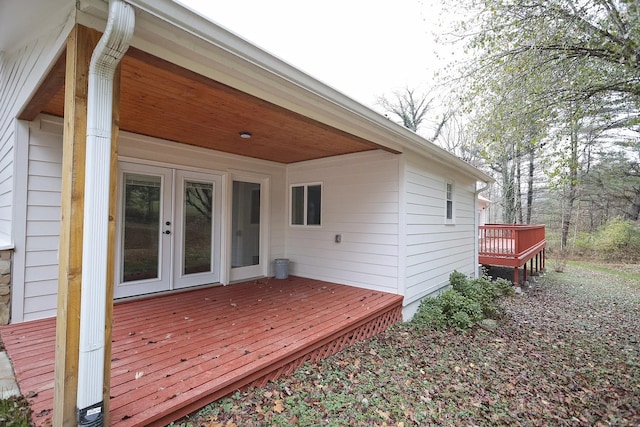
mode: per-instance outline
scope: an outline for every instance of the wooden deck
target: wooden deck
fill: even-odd
[[[372,336],[401,320],[402,296],[296,277],[285,280],[266,279],[227,286],[212,287],[116,304],[114,309],[110,425],[123,427],[133,426],[164,425],[236,390],[251,385],[263,385],[269,380],[291,372],[307,360],[312,362],[335,353],[355,342]],[[1,337],[14,366],[21,391],[32,404],[34,424],[38,426],[50,426],[53,404],[55,325],[53,318],[0,327]]]
[[[519,268],[524,266],[524,276],[523,280],[527,280],[527,262],[531,261],[531,274],[533,274],[534,266],[536,271],[544,269],[546,241],[544,225],[527,225],[517,224],[513,225],[497,224],[489,224],[479,227],[479,263],[487,265],[514,267],[514,283],[519,283]]]

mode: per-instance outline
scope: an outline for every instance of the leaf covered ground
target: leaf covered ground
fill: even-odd
[[[305,365],[290,376],[261,388],[236,393],[204,408],[196,414],[173,425],[194,426],[274,426],[303,425],[410,426],[414,425],[475,426],[495,425],[524,426],[619,426],[640,425],[640,272],[637,266],[593,266],[586,264],[572,264],[562,273],[547,273],[521,295],[502,300],[497,332],[489,332],[477,327],[464,333],[449,329],[441,331],[418,328],[410,323],[401,324],[378,336],[313,365]]]

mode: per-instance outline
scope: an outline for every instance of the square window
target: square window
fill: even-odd
[[[316,226],[321,226],[322,184],[302,184],[291,186],[291,225]]]

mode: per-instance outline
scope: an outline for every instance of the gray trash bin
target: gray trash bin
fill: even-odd
[[[275,277],[277,279],[287,279],[288,275],[289,259],[279,258],[281,259],[275,259],[274,263]]]

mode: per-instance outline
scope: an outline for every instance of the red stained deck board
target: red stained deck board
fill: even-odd
[[[111,424],[123,427],[154,424],[160,425],[252,382],[286,369],[311,354],[329,353],[332,342],[393,310],[398,321],[402,303],[402,296],[313,280],[291,277],[287,280],[264,279],[227,286],[216,286],[116,304],[114,310],[111,392]],[[38,392],[31,400],[35,425],[46,425],[50,421],[53,395],[53,366],[55,341],[55,319],[44,319],[0,328],[3,341],[13,362],[22,393]]]
[[[278,336],[278,328],[270,330],[268,334],[260,334],[246,338],[241,337],[228,347],[221,350],[215,348],[213,352],[204,353],[199,346],[187,353],[175,354],[167,358],[152,360],[146,359],[145,363],[153,362],[152,371],[142,377],[146,382],[159,380],[168,373],[172,376],[164,380],[168,384],[174,384],[184,381],[183,376],[192,377],[194,371],[210,371],[223,367],[225,372],[247,366],[251,363],[258,363],[260,359],[269,360],[280,352],[289,353],[308,345],[314,336],[307,333],[312,331],[299,331],[294,327],[282,331]],[[139,381],[132,380],[134,374],[129,372],[125,383],[111,388],[113,394],[123,391],[130,391],[130,384],[137,386]],[[325,329],[318,328],[317,332],[321,334],[328,329],[325,324]],[[139,366],[140,372],[144,371],[144,366]],[[330,319],[327,315],[327,325]]]

